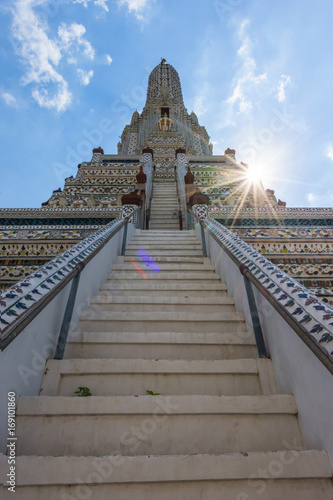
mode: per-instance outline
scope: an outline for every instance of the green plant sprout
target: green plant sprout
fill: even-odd
[[[146,393],[153,396],[160,395],[160,393],[154,393],[154,392],[150,390],[146,390]]]
[[[89,388],[87,387],[78,387],[78,390],[73,394],[77,394],[78,397],[85,397],[92,396],[92,395]]]

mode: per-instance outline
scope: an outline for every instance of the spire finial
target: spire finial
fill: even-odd
[[[165,64],[166,63],[166,59],[165,58],[161,58],[161,64]]]

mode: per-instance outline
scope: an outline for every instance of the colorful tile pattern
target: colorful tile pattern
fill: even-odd
[[[313,339],[317,343],[323,348],[327,350],[333,364],[332,350],[333,346],[333,309],[303,286],[268,260],[246,243],[232,233],[226,228],[211,218],[207,218],[203,220],[204,226],[212,232],[238,260],[241,263],[247,266],[253,275],[269,293],[294,319],[298,324],[302,326]]]

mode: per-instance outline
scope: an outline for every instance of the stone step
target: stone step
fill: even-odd
[[[178,203],[178,194],[176,189],[171,189],[163,190],[155,189],[154,188],[152,201],[156,199],[160,200],[164,198],[171,198],[177,201]]]
[[[117,297],[102,295],[97,297],[98,301],[93,300],[91,303],[91,310],[95,311],[116,312],[142,312],[146,313],[169,312],[181,312],[186,313],[199,312],[208,313],[229,312],[231,313],[235,311],[234,305],[215,305],[211,304],[209,305],[192,303],[170,304],[159,302],[150,302],[151,297],[147,296],[143,296],[146,300],[145,304],[134,300],[138,298],[138,296],[115,296]],[[181,297],[177,297],[178,300],[189,300]],[[132,302],[126,302],[129,297]],[[163,297],[164,300],[172,297]],[[217,297],[222,299],[228,297]],[[192,297],[196,299],[200,297]]]
[[[145,272],[142,268],[134,269],[132,266],[132,270],[125,271],[115,270],[108,274],[107,280],[135,280],[139,279],[152,280],[162,284],[165,280],[180,280],[184,283],[190,282],[193,280],[203,280],[206,282],[216,281],[220,282],[221,279],[219,275],[214,273],[214,271],[197,272],[187,271],[183,272],[179,271],[172,272],[168,271],[162,271],[152,270],[149,272]]]
[[[160,224],[160,228],[167,229],[168,225],[169,224],[178,225],[177,227],[179,227],[179,219],[178,215],[175,211],[175,213],[170,212],[168,215],[167,219],[160,218],[159,215],[153,216],[150,219],[149,223],[149,227],[152,229],[159,229],[153,226],[157,224],[157,223]]]
[[[150,216],[150,222],[154,221],[154,220],[160,216],[164,216],[168,215],[170,218],[174,219],[178,219],[179,211],[178,207],[172,206],[174,207],[160,207],[152,209]],[[165,209],[164,211],[162,210]]]
[[[170,199],[163,197],[159,198],[161,199],[152,199],[151,208],[153,208],[165,206],[171,207],[172,206],[177,207],[179,206],[178,201],[178,199]]]
[[[157,236],[163,236],[163,230],[152,232],[154,231],[146,230],[141,230],[137,229],[134,231],[134,235],[138,237],[144,237],[152,233]],[[175,237],[183,235],[196,237],[196,234],[194,230],[184,230],[180,232],[175,230],[174,235]]]
[[[143,235],[141,236],[149,235],[153,234],[159,236],[163,236],[164,233],[167,234],[162,230],[156,231],[147,230],[149,231],[139,230],[135,230],[135,235]],[[184,230],[182,231],[174,231],[173,234],[175,237],[179,236],[183,236],[185,234],[191,236],[195,235],[195,231],[193,230]],[[168,237],[169,235],[169,233],[167,233]]]
[[[180,283],[176,284],[172,281],[161,284],[151,281],[147,282],[146,280],[137,280],[130,283],[121,281],[113,281],[102,284],[100,288],[100,295],[146,295],[175,296],[177,297],[182,296],[186,298],[190,296],[208,297],[215,296],[226,296],[227,292],[226,285],[222,283],[218,282],[210,284],[193,282],[193,283],[186,284]]]
[[[156,206],[157,206],[161,204],[166,205],[173,205],[178,206],[179,204],[178,198],[175,196],[165,196],[167,195],[155,196],[155,194],[153,199],[152,197],[151,206],[155,205]]]
[[[257,349],[252,332],[215,333],[169,332],[73,332],[67,343],[64,358],[69,359],[104,359],[108,358],[131,359],[184,359],[193,360],[230,359],[242,359],[257,358]]]
[[[172,236],[168,237],[167,235],[162,236],[164,237],[148,236],[145,239],[141,238],[133,237],[129,243],[138,245],[142,247],[148,244],[154,244],[159,243],[162,247],[167,244],[171,243],[176,244],[178,243],[183,244],[187,244],[191,248],[195,244],[199,243],[198,239],[192,237],[188,238],[184,237],[175,238]]]
[[[165,455],[159,456],[146,455],[133,457],[119,455],[121,450],[112,450],[113,455],[80,457],[66,456],[53,457],[47,456],[23,456],[17,458],[16,466],[20,473],[17,477],[17,489],[15,495],[16,500],[70,500],[80,498],[92,498],[96,500],[111,498],[118,500],[201,500],[205,498],[211,500],[263,500],[330,500],[333,496],[330,463],[326,452],[314,450],[300,451],[290,449],[272,452],[258,452],[222,454]],[[3,456],[2,465],[8,460]]]
[[[179,211],[179,207],[176,205],[169,205],[171,206],[165,205],[156,205],[151,208],[150,216],[150,220],[154,219],[157,215],[165,215],[170,214],[170,216],[174,215],[174,216],[178,215]]]
[[[145,312],[99,311],[90,310],[80,313],[79,326],[82,331],[110,331],[114,330],[131,332],[135,331],[158,332],[168,331],[173,332],[206,332],[219,333],[243,331],[245,327],[244,322],[244,317],[242,313],[234,312],[203,313],[185,312],[150,312],[148,316]]]
[[[182,256],[187,257],[198,257],[202,256],[202,250],[200,249],[195,250],[191,249],[177,250],[168,248],[168,249],[149,249],[149,255],[154,258],[159,256],[164,257],[173,256],[178,257]],[[126,249],[125,256],[140,256],[139,249]]]
[[[153,250],[158,250],[161,248],[161,244],[157,243],[144,243],[140,244],[139,242],[130,242],[126,248],[126,252],[132,250],[136,249],[143,248],[148,251]],[[180,241],[176,243],[170,242],[166,243],[162,246],[166,247],[167,251],[174,250],[179,250],[183,251],[188,249],[189,245]],[[190,249],[191,251],[196,250],[202,251],[202,247],[198,241],[194,244],[191,244]]]
[[[178,197],[176,192],[161,192],[159,193],[155,191],[153,195],[152,202],[152,203],[155,202],[156,203],[162,201],[167,201],[175,203],[178,203]]]
[[[161,201],[157,202],[158,201],[154,202],[156,203],[152,202],[151,207],[151,213],[154,213],[155,210],[163,209],[167,209],[171,211],[173,210],[178,211],[179,209],[179,205],[175,203],[166,201],[164,202]]]
[[[151,219],[150,223],[149,224],[152,229],[156,229],[160,227],[165,229],[168,228],[174,228],[179,227],[179,221],[177,217],[170,217],[166,220],[160,219]]]
[[[137,255],[134,257],[128,256],[118,257],[116,262],[132,262],[134,261],[139,263],[147,261],[152,262],[152,260],[157,263],[190,263],[196,265],[205,262],[205,258],[201,256],[201,257],[176,256],[171,257],[167,255],[165,256],[154,257],[154,260],[148,255],[143,254]]]
[[[98,307],[109,308],[110,306],[117,308],[132,306],[136,308],[136,311],[140,310],[142,313],[147,307],[147,310],[155,306],[161,311],[180,311],[185,312],[186,308],[191,311],[194,306],[197,312],[211,312],[228,311],[233,312],[235,311],[234,300],[232,297],[194,297],[190,296],[185,298],[181,297],[155,296],[156,297],[142,296],[142,297],[127,295],[129,296],[113,296],[99,295],[92,298],[91,305],[96,311]]]
[[[143,260],[141,263],[143,270],[159,272],[168,271],[168,273],[185,272],[189,272],[193,273],[202,272],[208,273],[211,272],[215,272],[214,266],[207,264],[200,263],[194,264],[166,263],[162,263],[158,266],[154,266],[154,262],[150,260],[146,261]],[[125,272],[129,271],[133,271],[133,263],[125,263],[121,264],[117,263],[112,265],[112,272],[119,271]]]
[[[169,234],[162,230],[157,230],[155,231],[151,230],[147,230],[142,234],[143,233],[136,234],[138,233],[134,233],[134,237],[143,241],[147,238],[159,238],[163,239],[163,237],[170,237],[170,234]],[[176,242],[178,238],[185,239],[189,239],[190,242],[193,239],[198,239],[196,235],[191,232],[184,229],[182,230],[175,230],[172,235],[172,236]]]
[[[162,206],[164,207],[153,208],[151,212],[150,218],[150,222],[154,221],[157,218],[161,215],[167,215],[171,218],[175,219],[176,217],[178,220],[178,215],[179,211],[178,207],[174,206],[170,207]]]
[[[48,455],[105,456],[112,450],[119,450],[125,456],[211,453],[233,453],[245,449],[249,452],[254,451],[279,451],[283,441],[293,443],[293,450],[303,449],[296,417],[297,411],[293,396],[184,396],[131,396],[71,398],[67,397],[21,397],[18,405],[16,423],[17,451],[18,455]]]
[[[174,229],[177,227],[179,227],[179,223],[177,224],[150,224],[150,227],[153,229],[160,229],[160,228],[173,230]]]
[[[162,236],[158,236],[151,230],[149,230],[147,236],[141,238],[134,236],[129,243],[139,244],[142,246],[146,244],[159,242],[162,246],[169,243],[177,244],[177,242],[182,243],[187,243],[190,248],[194,244],[200,243],[198,239],[191,236],[186,237],[186,233],[182,236],[183,231],[179,231],[180,236],[174,237],[174,235],[168,235],[165,231]]]
[[[145,241],[141,241],[141,243],[137,246],[140,246],[143,250],[145,246],[147,244],[155,244],[157,239],[156,238],[148,239],[148,237]],[[174,241],[173,237],[168,238],[164,236],[164,238],[159,240],[161,248],[163,249],[169,242],[170,244],[170,240]],[[190,248],[194,247],[192,246],[198,243],[198,240],[190,240],[192,241],[188,244]],[[131,240],[132,244],[137,244],[139,240]],[[185,240],[181,239],[179,239],[179,243],[182,244],[186,242]]]
[[[178,210],[169,210],[164,213],[158,212],[160,213],[155,213],[151,214],[150,220],[149,222],[151,228],[151,224],[158,221],[156,220],[158,220],[164,224],[168,222],[168,221],[173,222],[179,222],[179,217]]]
[[[53,360],[48,360],[46,366],[46,373],[43,378],[40,394],[44,396],[74,396],[78,387],[88,387],[93,396],[104,396],[147,395],[146,391],[150,390],[161,395],[236,395],[258,395],[262,393],[258,366],[262,360],[257,359],[217,360],[169,360],[161,359],[157,360],[143,359],[116,359],[66,359],[61,361]],[[265,360],[271,372],[271,363]]]
[[[158,197],[154,195],[154,198],[152,198],[151,205],[151,207],[157,207],[161,205],[168,205],[177,207],[179,206],[179,202],[177,197],[169,196],[162,195]]]
[[[156,205],[152,204],[151,209],[151,214],[152,214],[159,211],[172,210],[179,210],[179,205],[177,204],[157,203],[155,204]]]
[[[176,215],[170,215],[164,218],[159,217],[151,218],[149,224],[152,229],[157,228],[157,226],[160,227],[166,228],[171,226],[171,225],[175,227],[179,227],[179,217]]]

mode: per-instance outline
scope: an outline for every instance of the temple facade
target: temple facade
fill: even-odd
[[[333,303],[333,234],[332,221],[333,210],[329,208],[288,208],[285,203],[277,199],[272,189],[264,189],[261,183],[251,183],[247,175],[247,164],[237,162],[235,149],[227,149],[224,155],[218,156],[213,154],[213,147],[205,127],[200,124],[194,112],[188,113],[184,103],[179,75],[176,70],[163,59],[149,75],[146,103],[141,113],[134,111],[130,124],[123,129],[116,154],[105,153],[101,146],[96,144],[90,161],[84,161],[78,165],[77,174],[66,179],[64,187],[55,190],[41,208],[31,209],[0,209],[0,286],[5,289],[28,275],[60,253],[65,252],[72,246],[112,220],[120,217],[122,204],[126,202],[126,197],[136,196],[141,199],[144,212],[149,211],[149,201],[141,175],[153,166],[154,179],[176,179],[180,172],[187,172],[189,177],[187,200],[195,193],[208,196],[210,216],[217,220],[264,255],[283,270],[328,302]],[[180,207],[182,228],[187,229],[186,214]],[[143,216],[142,227],[148,227]]]

